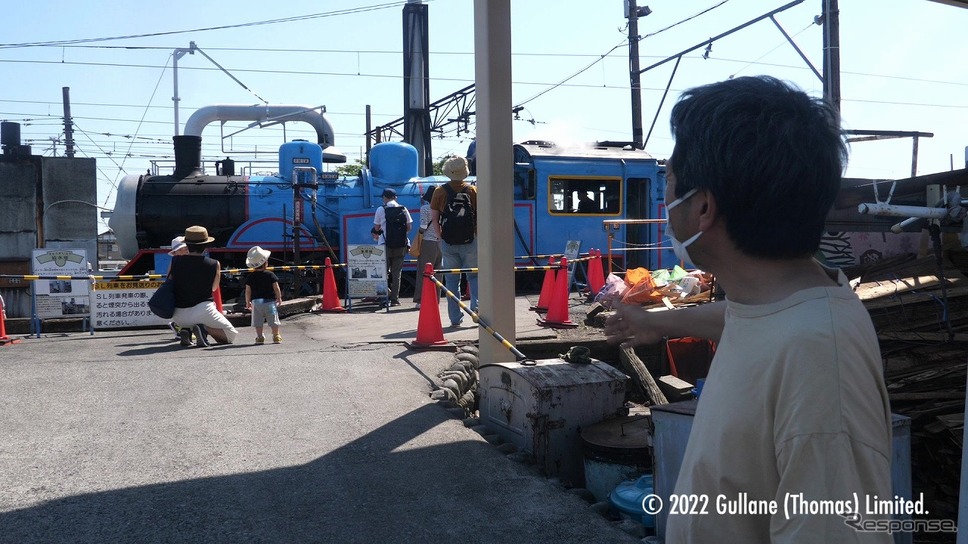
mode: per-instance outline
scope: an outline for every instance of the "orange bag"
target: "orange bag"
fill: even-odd
[[[624,278],[626,283],[629,287],[633,287],[638,283],[644,279],[652,280],[651,272],[645,268],[640,267],[633,269],[627,270]]]
[[[651,275],[647,270],[645,276],[640,278],[623,296],[622,302],[626,304],[649,304],[661,302],[662,298],[662,294],[656,291],[656,287]],[[635,269],[639,271],[645,269]]]

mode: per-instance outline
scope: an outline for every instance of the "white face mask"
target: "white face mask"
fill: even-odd
[[[686,193],[681,197],[676,199],[666,206],[667,223],[665,229],[665,234],[670,240],[672,244],[674,252],[677,258],[686,263],[693,263],[687,251],[688,246],[695,242],[703,233],[701,230],[684,242],[680,242],[675,236],[671,222],[668,221],[668,212],[690,198],[699,191],[696,187]]]

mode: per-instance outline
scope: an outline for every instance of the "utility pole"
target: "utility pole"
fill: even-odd
[[[822,8],[824,29],[823,34],[823,70],[824,98],[839,111],[841,99],[840,86],[840,49],[839,26],[839,7],[838,0],[822,0]]]
[[[71,114],[70,103],[69,87],[62,87],[63,107],[64,111],[65,141],[66,148],[65,155],[69,158],[74,158],[74,152],[73,126]],[[56,154],[56,146],[55,148],[55,156]]]
[[[628,21],[629,43],[629,67],[631,94],[632,132],[632,142],[635,149],[643,149],[643,133],[640,75],[639,49],[638,18],[649,15],[651,11],[648,6],[637,7],[636,0],[625,0],[625,8]]]

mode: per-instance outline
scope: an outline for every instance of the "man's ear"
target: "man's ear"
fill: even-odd
[[[700,214],[700,222],[699,229],[705,232],[710,229],[715,223],[718,217],[718,206],[714,197],[709,190],[702,190],[693,197],[695,200],[694,205],[698,207]]]

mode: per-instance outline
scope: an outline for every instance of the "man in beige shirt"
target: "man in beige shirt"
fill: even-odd
[[[706,508],[682,513],[668,512],[665,543],[742,542],[892,542],[888,532],[858,532],[849,522],[858,512],[864,519],[887,517],[863,512],[866,498],[891,498],[891,434],[889,405],[876,335],[866,310],[847,285],[843,274],[814,261],[828,212],[839,189],[846,150],[835,109],[771,77],[744,77],[696,88],[684,93],[671,114],[676,145],[667,168],[667,234],[679,259],[715,274],[727,300],[671,312],[645,313],[641,307],[623,306],[607,320],[605,332],[614,341],[657,343],[664,337],[695,336],[718,341],[717,351],[703,390],[674,492],[706,503]]]

